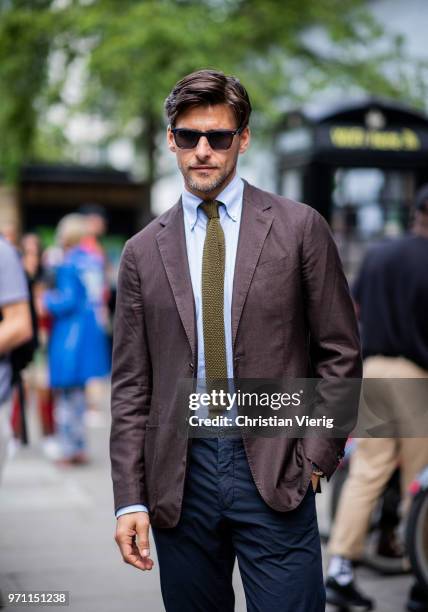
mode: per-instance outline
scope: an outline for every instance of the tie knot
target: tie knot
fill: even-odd
[[[221,203],[215,200],[208,200],[210,201],[206,201],[200,205],[202,209],[205,213],[207,215],[208,219],[219,218],[219,207]]]

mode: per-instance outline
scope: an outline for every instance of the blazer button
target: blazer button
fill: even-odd
[[[191,362],[188,364],[191,370],[194,370],[194,364]]]

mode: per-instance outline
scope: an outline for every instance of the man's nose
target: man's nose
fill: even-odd
[[[198,143],[195,150],[196,156],[200,158],[205,158],[210,156],[212,151],[207,138],[206,136],[201,136],[199,139]]]

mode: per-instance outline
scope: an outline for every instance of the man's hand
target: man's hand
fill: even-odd
[[[120,549],[124,562],[142,570],[151,570],[154,564],[153,560],[150,558],[149,529],[150,524],[149,517],[147,512],[140,511],[121,515],[117,520],[115,540]]]
[[[318,491],[317,490],[320,477],[318,474],[312,473],[311,479],[312,485],[314,492]]]

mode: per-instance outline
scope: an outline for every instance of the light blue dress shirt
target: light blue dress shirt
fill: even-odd
[[[202,262],[207,223],[207,217],[199,206],[202,200],[184,188],[182,196],[184,219],[186,246],[196,311],[198,363],[197,368],[198,387],[196,391],[201,392],[205,379],[205,360],[202,307]],[[242,209],[244,183],[240,177],[235,175],[233,179],[219,195],[216,199],[224,205],[219,208],[220,221],[225,237],[225,273],[224,296],[224,314],[226,357],[228,378],[233,380],[233,362],[231,316],[232,295],[235,265]],[[146,507],[140,504],[120,508],[116,513],[117,518],[123,514],[139,511],[147,511]],[[197,413],[202,417],[202,408]]]

